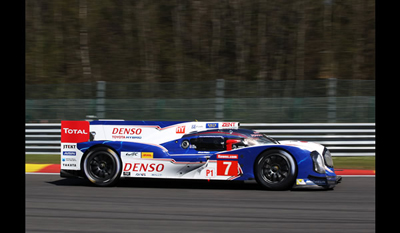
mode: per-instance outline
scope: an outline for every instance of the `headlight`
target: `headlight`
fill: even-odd
[[[312,151],[310,154],[311,157],[313,161],[313,165],[314,171],[318,172],[319,173],[325,173],[325,171],[323,159],[321,155],[316,151]]]
[[[331,155],[330,151],[326,148],[325,147],[324,153],[324,157],[325,163],[327,167],[334,167],[333,161]]]

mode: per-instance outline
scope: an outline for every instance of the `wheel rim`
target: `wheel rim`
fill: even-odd
[[[105,181],[111,179],[115,172],[115,165],[114,167],[115,162],[112,156],[109,154],[105,152],[100,152],[95,154],[94,154],[89,163],[88,164],[88,170],[90,175],[96,179]]]
[[[265,157],[262,163],[262,168],[261,173],[262,171],[262,177],[266,182],[271,183],[279,183],[284,181],[287,177],[289,173],[290,169],[290,164],[286,157],[281,155],[277,155],[275,154],[273,155],[269,155]]]

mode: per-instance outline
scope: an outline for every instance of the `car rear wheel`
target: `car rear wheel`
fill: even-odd
[[[87,179],[96,185],[101,186],[111,186],[115,184],[118,180],[120,176],[121,172],[121,161],[117,153],[111,149],[107,147],[98,147],[89,151],[88,155],[85,157],[83,165],[85,175]]]
[[[291,155],[285,151],[279,150],[270,150],[264,152],[256,159],[254,171],[255,171],[255,178],[258,183],[265,188],[273,190],[285,190],[290,188],[293,186],[297,173],[297,169],[295,161]]]

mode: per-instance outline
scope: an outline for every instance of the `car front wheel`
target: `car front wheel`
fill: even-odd
[[[297,169],[295,161],[291,155],[285,151],[279,150],[268,150],[259,155],[255,162],[255,166],[254,168],[255,174],[255,178],[258,184],[259,184],[265,188],[272,190],[284,190],[289,189],[293,186],[297,173]]]

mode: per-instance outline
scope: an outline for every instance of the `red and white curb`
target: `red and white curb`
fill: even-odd
[[[335,169],[335,173],[338,175],[375,175],[375,170],[369,170],[353,169]]]
[[[335,174],[339,176],[348,177],[375,177],[375,170],[371,170],[353,169],[335,169]]]
[[[61,165],[59,164],[25,164],[25,172],[28,174],[36,173],[41,174],[39,173],[45,174],[43,173],[50,174],[58,174],[60,173]]]

